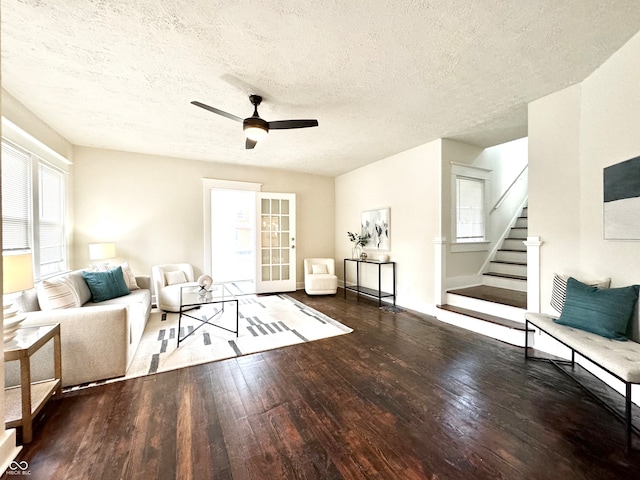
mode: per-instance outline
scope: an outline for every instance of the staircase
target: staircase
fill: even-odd
[[[438,306],[438,319],[519,346],[525,346],[525,335],[524,314],[527,304],[527,252],[524,243],[528,233],[528,213],[526,205],[504,239],[500,248],[489,263],[488,271],[484,272],[482,285],[447,291],[446,304]]]
[[[523,242],[527,239],[528,229],[528,208],[524,207],[521,213],[510,230],[508,236],[503,239],[502,246],[496,253],[489,265],[489,270],[483,274],[483,284],[490,286],[525,292],[527,291],[527,252],[526,247]]]

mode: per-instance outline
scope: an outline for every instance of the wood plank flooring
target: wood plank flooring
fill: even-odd
[[[349,295],[344,300],[341,289],[337,296],[309,297],[298,291],[292,296],[354,328],[351,334],[277,350],[64,394],[61,399],[50,402],[34,427],[34,439],[18,457],[28,463],[32,479],[446,479],[571,480],[640,478],[640,438],[634,437],[635,450],[626,454],[622,424],[549,364],[523,361],[523,350],[411,312],[393,313],[380,310],[375,303]]]

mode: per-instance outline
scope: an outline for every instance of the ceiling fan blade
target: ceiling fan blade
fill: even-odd
[[[257,142],[257,141],[246,138],[245,147],[247,149],[252,149],[256,146]]]
[[[242,123],[243,119],[239,117],[229,113],[210,106],[197,101],[191,101],[192,104],[212,112],[228,118]]]
[[[315,120],[288,120],[276,121],[268,122],[269,129],[290,129],[301,128],[314,127],[318,126],[318,121],[314,119]]]

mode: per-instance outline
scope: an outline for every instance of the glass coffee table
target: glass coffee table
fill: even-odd
[[[192,285],[181,287],[178,333],[178,345],[204,325],[210,325],[238,335],[239,316],[238,301],[236,297],[225,283],[211,285],[208,289],[204,289],[197,285]],[[225,312],[225,307],[229,304],[235,303],[235,329],[222,325],[219,321]],[[181,336],[181,330],[183,317],[187,317],[202,322],[185,335]],[[196,316],[194,310],[197,309],[200,315]],[[218,304],[218,308],[214,307]]]

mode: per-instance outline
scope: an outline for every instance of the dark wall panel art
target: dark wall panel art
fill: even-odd
[[[603,174],[604,188],[604,238],[608,240],[640,240],[640,157],[636,157],[629,160],[604,168]]]

